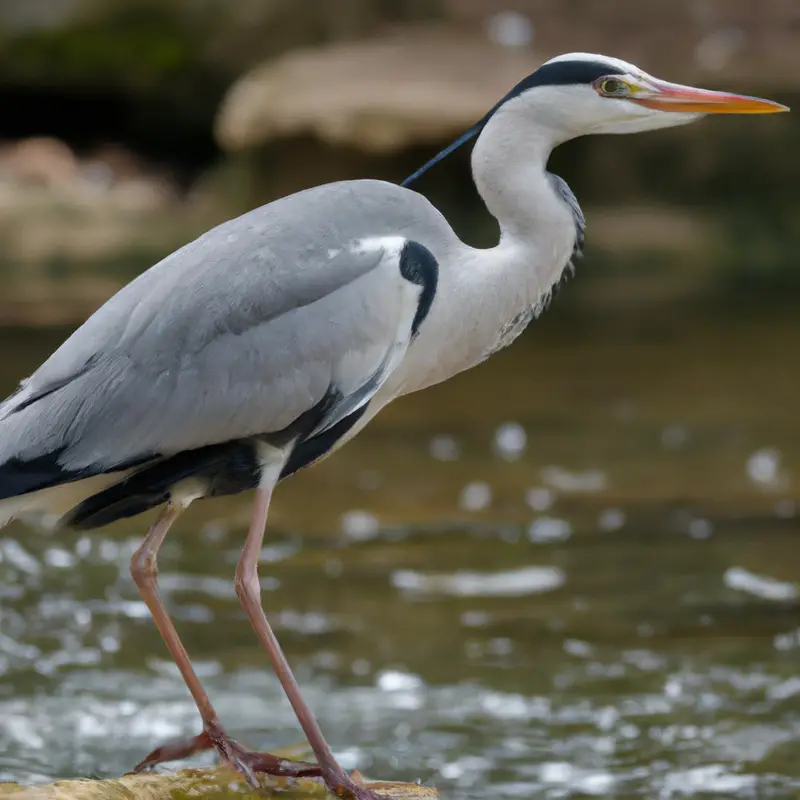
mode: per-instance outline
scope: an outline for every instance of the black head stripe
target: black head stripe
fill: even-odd
[[[602,61],[574,60],[565,60],[545,64],[523,79],[505,96],[476,124],[414,173],[403,181],[401,185],[407,186],[448,155],[481,133],[487,122],[504,104],[531,89],[544,86],[583,85],[591,84],[600,77],[625,74],[624,70]]]
[[[517,84],[500,103],[513,98],[532,88],[544,86],[577,85],[589,85],[599,78],[610,75],[621,75],[625,74],[624,70],[602,61],[567,60],[545,64]]]

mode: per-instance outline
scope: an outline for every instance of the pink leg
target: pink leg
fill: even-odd
[[[335,759],[312,712],[302,696],[299,687],[278,641],[271,628],[262,607],[260,586],[257,572],[259,556],[262,548],[272,488],[262,486],[257,489],[251,525],[236,571],[236,590],[245,612],[262,645],[265,649],[281,684],[293,708],[321,769],[321,775],[328,790],[338,797],[359,800],[386,800],[386,796],[377,794],[357,784],[341,767]]]
[[[197,706],[203,721],[204,731],[198,736],[170,743],[157,748],[134,768],[135,773],[165,761],[183,758],[206,749],[216,749],[222,759],[244,774],[250,782],[256,784],[255,773],[259,772],[281,776],[318,776],[322,772],[317,765],[286,760],[270,754],[261,754],[250,751],[228,736],[220,724],[218,716],[194,669],[174,626],[163,605],[157,586],[157,553],[171,526],[183,510],[170,504],[153,525],[143,543],[133,556],[131,562],[131,573],[178,668]]]

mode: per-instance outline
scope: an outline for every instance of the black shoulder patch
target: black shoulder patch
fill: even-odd
[[[434,299],[438,283],[438,262],[429,249],[415,241],[408,241],[404,246],[400,254],[400,272],[403,278],[410,282],[420,286],[422,290],[419,298],[417,311],[413,320],[411,329],[412,339],[418,334],[420,326],[428,314]]]

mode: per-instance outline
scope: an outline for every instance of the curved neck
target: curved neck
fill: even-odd
[[[566,221],[571,223],[571,215],[565,215],[565,205],[554,191],[545,168],[552,150],[561,140],[553,130],[531,118],[532,108],[519,104],[509,104],[507,108],[500,109],[487,123],[476,142],[472,155],[472,174],[478,191],[489,211],[498,220],[502,239],[510,237],[533,247],[547,238],[553,224],[561,225]]]
[[[513,340],[544,304],[571,258],[577,233],[573,212],[559,194],[545,168],[550,152],[559,141],[552,131],[527,117],[527,108],[511,102],[489,119],[474,147],[472,157],[473,178],[486,207],[497,220],[502,231],[498,245],[485,250],[470,248],[457,240],[452,249],[438,248],[442,264],[437,300],[392,389],[395,393],[405,393],[431,385],[473,366]]]
[[[472,168],[475,184],[490,213],[498,220],[501,233],[499,244],[484,254],[490,280],[496,281],[498,273],[503,273],[512,301],[530,306],[540,306],[560,278],[572,257],[578,235],[574,210],[556,188],[556,179],[547,173],[546,164],[552,149],[558,144],[571,137],[563,132],[563,127],[548,124],[547,109],[537,109],[535,104],[511,102],[488,121],[473,149]]]

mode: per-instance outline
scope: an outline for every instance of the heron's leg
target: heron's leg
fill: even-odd
[[[195,737],[167,744],[156,749],[133,769],[138,772],[162,762],[183,758],[206,749],[216,749],[224,760],[245,774],[251,782],[255,782],[254,773],[259,772],[282,776],[318,776],[321,770],[317,765],[286,760],[270,754],[253,753],[229,737],[220,724],[218,716],[191,663],[190,659],[162,602],[157,586],[157,553],[170,528],[184,508],[170,504],[162,513],[131,560],[131,574],[197,706],[203,721],[204,732]]]
[[[289,664],[263,610],[258,575],[258,561],[262,547],[271,496],[274,485],[262,485],[257,490],[251,524],[236,571],[235,588],[245,612],[262,645],[265,649],[283,689],[293,708],[321,769],[321,775],[329,791],[339,797],[360,800],[387,800],[358,784],[345,772],[335,759],[311,710],[303,698]]]

